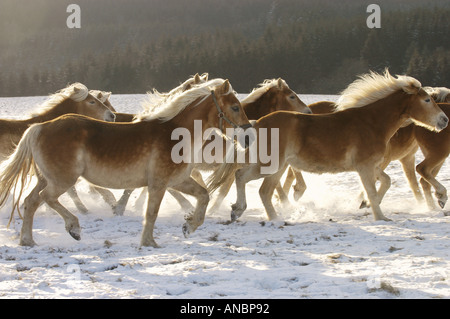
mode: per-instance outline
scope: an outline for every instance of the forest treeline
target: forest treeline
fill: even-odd
[[[0,96],[46,95],[77,81],[86,84],[89,88],[107,90],[116,93],[143,93],[154,88],[163,91],[170,90],[192,74],[207,72],[213,77],[229,78],[236,92],[247,92],[267,78],[282,77],[298,93],[332,94],[341,91],[359,74],[372,70],[380,71],[389,66],[392,74],[408,74],[420,80],[424,86],[450,86],[450,3],[446,0],[419,1],[415,0],[377,1],[381,8],[381,29],[369,29],[366,24],[368,1],[352,0],[231,0],[227,1],[207,0],[96,0],[62,1],[48,0],[2,0],[0,14]],[[81,29],[70,29],[66,27],[67,4],[77,2],[81,9]]]

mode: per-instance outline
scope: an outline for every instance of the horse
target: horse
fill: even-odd
[[[178,86],[167,93],[161,93],[154,89],[153,92],[147,92],[147,99],[142,104],[143,112],[140,116],[151,112],[155,109],[155,105],[160,105],[171,96],[185,91],[198,84],[205,83],[208,79],[208,73],[205,73],[200,76],[198,73],[189,78]],[[113,193],[109,190],[101,187],[97,187],[89,184],[90,192],[100,194],[104,201],[111,207],[114,215],[121,216],[123,215],[128,199],[134,190],[125,190],[118,202]],[[101,101],[115,114],[115,122],[124,122],[128,123],[133,121],[137,118],[138,114],[126,113],[117,112],[110,102],[109,99],[112,93],[98,90],[91,90],[90,93],[97,97]],[[81,200],[76,190],[75,186],[72,186],[67,192],[75,204],[77,208],[82,214],[86,214],[88,210]]]
[[[266,79],[261,83],[246,97],[240,102],[249,121],[254,121],[266,115],[279,110],[295,111],[309,114],[310,110],[304,102],[300,100],[298,96],[288,85],[285,80],[280,78],[276,79]],[[229,191],[234,180],[230,179],[220,187],[217,195],[213,199],[211,207],[208,210],[208,212],[213,212],[219,208]],[[206,187],[200,171],[210,171],[219,166],[219,163],[207,163],[203,162],[196,165],[195,169],[192,170],[192,177],[198,181],[202,186]],[[168,191],[178,202],[182,208],[187,211],[191,210],[192,206],[189,201],[176,191],[169,189]]]
[[[279,135],[279,169],[272,173],[263,173],[261,169],[265,165],[258,156],[256,163],[247,164],[225,163],[213,173],[208,181],[208,189],[211,193],[226,180],[229,174],[235,172],[237,195],[237,201],[232,207],[231,219],[235,220],[241,216],[246,208],[245,186],[248,181],[264,177],[259,193],[269,219],[272,220],[278,217],[271,200],[275,188],[288,164],[296,171],[305,171],[318,174],[356,171],[359,175],[370,202],[375,220],[391,220],[383,215],[380,206],[381,200],[390,186],[390,178],[380,167],[384,157],[389,140],[407,120],[411,120],[416,124],[435,131],[442,131],[448,124],[448,118],[425,90],[423,90],[419,81],[409,76],[392,76],[387,69],[383,74],[371,72],[361,76],[347,87],[338,100],[335,113],[320,115],[311,115],[282,111],[275,112],[258,120],[254,126],[256,130],[267,129],[267,140],[271,141],[272,130]],[[381,183],[378,191],[375,185],[377,178]]]
[[[413,134],[415,125],[408,122],[398,130],[393,136],[388,143],[384,160],[380,167],[384,171],[390,162],[397,160],[401,163],[403,170],[417,202],[419,203],[423,202],[423,197],[415,175],[415,154],[419,148]],[[303,195],[307,188],[303,178],[301,178],[301,173],[299,172],[295,175],[293,170],[289,169],[284,183],[282,187],[283,192],[287,194],[294,180],[298,182],[293,186],[294,192],[294,199],[297,200]],[[334,102],[326,101],[321,101],[308,105],[313,114],[329,114],[336,111],[336,105]],[[363,199],[359,208],[369,207],[367,200],[368,199]],[[278,184],[277,187],[278,193],[280,193],[279,186]],[[359,197],[364,198],[364,193]]]
[[[421,142],[421,149],[428,153],[428,159],[420,167],[420,171],[429,177],[431,170],[436,168],[433,165],[430,170],[427,167],[429,162],[434,162],[438,158],[436,166],[443,163],[442,159],[447,157],[445,147],[439,148],[433,147],[433,145],[439,145],[433,138],[445,140],[445,133],[435,134],[413,124],[407,124],[399,129],[390,140],[381,169],[385,169],[392,161],[399,160],[410,187],[413,193],[417,203],[421,204],[425,200],[419,186],[415,173],[415,155],[419,147],[416,135],[418,135]],[[430,95],[439,106],[443,103],[450,103],[450,89],[443,87],[424,87],[423,89]],[[335,102],[322,101],[307,105],[314,114],[321,114],[334,113],[336,106]],[[427,205],[430,209],[434,209],[435,206],[430,194],[430,185],[426,180],[422,178],[421,186],[426,194]],[[300,198],[302,193],[307,189],[303,179],[299,179],[294,187],[294,199]],[[288,193],[291,185],[295,178],[293,170],[289,170],[282,188],[285,193]],[[369,207],[366,198],[361,203],[360,208]],[[430,178],[436,187],[442,190],[441,185],[434,180]],[[441,207],[445,201],[438,200]],[[434,177],[439,172],[438,168]],[[427,145],[430,145],[427,152]]]
[[[161,202],[167,188],[171,187],[193,196],[198,200],[194,213],[187,217],[182,229],[185,236],[191,234],[203,223],[209,196],[208,191],[190,177],[193,161],[177,163],[172,159],[172,148],[177,144],[170,136],[177,129],[182,129],[192,134],[195,126],[195,120],[201,121],[203,132],[218,125],[218,117],[227,119],[224,127],[245,128],[251,126],[228,80],[214,79],[167,100],[165,104],[156,112],[141,118],[140,122],[126,123],[109,123],[78,115],[65,115],[54,120],[31,126],[25,133],[14,153],[0,168],[0,206],[5,204],[11,189],[19,189],[19,195],[13,199],[14,205],[20,200],[29,171],[33,169],[38,177],[37,185],[25,199],[23,223],[20,236],[20,245],[33,246],[32,227],[34,215],[40,203],[44,201],[64,219],[67,232],[76,240],[81,240],[79,220],[58,202],[58,197],[74,184],[80,176],[96,186],[115,189],[128,189],[148,186],[148,204],[144,219],[140,246],[158,247],[152,234]],[[189,146],[194,146],[192,139]]]

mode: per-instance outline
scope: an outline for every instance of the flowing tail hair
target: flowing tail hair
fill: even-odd
[[[207,190],[210,195],[216,190],[223,184],[231,179],[234,179],[235,177],[234,173],[245,165],[235,159],[243,156],[245,157],[248,153],[248,149],[243,148],[235,141],[231,141],[231,145],[234,147],[230,147],[227,151],[223,163],[206,179]],[[223,139],[230,141],[230,136],[222,135]]]
[[[19,206],[19,203],[24,190],[30,181],[29,177],[35,170],[35,165],[32,153],[32,146],[36,143],[40,130],[40,126],[37,124],[28,128],[25,132],[14,152],[9,158],[0,165],[0,207],[3,207],[12,192],[13,198],[13,205],[10,218],[7,227],[9,227],[16,209],[21,217]],[[18,190],[18,196],[15,195]]]

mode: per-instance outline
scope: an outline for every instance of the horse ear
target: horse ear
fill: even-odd
[[[417,94],[419,92],[420,88],[421,87],[416,87],[415,85],[411,84],[407,86],[405,86],[403,87],[403,91],[409,94]]]
[[[202,77],[204,81],[208,81],[209,74],[208,73],[204,73],[201,75],[201,79]]]
[[[219,89],[219,93],[223,94],[227,94],[230,90],[230,84],[228,78],[227,81],[226,79],[222,85],[221,85]]]
[[[194,82],[195,84],[199,84],[201,81],[201,79],[198,73],[196,73],[194,77]]]
[[[99,92],[97,95],[97,99],[102,100],[104,97],[102,93],[103,92]]]
[[[280,91],[283,87],[283,80],[280,78],[278,78],[277,83],[278,88]]]
[[[75,86],[73,88],[73,92],[76,93],[80,92],[81,89],[79,87]]]

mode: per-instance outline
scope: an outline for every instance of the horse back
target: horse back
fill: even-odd
[[[325,114],[334,113],[335,111],[335,104],[334,102],[326,101],[320,101],[308,105],[308,106],[311,110],[313,114]]]

